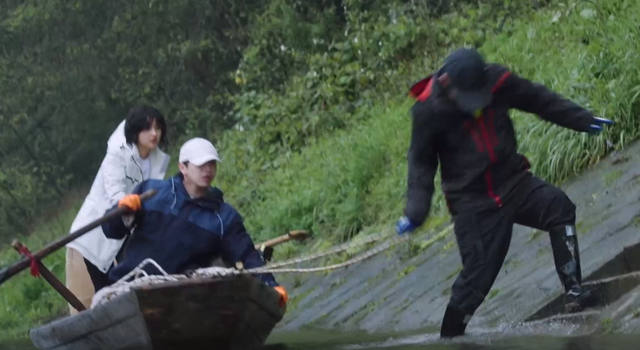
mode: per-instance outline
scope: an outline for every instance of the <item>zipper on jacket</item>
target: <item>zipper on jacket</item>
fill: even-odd
[[[136,166],[137,166],[140,172],[140,182],[144,181],[144,175],[141,167],[137,162],[134,156],[132,155],[131,154],[131,158]]]
[[[485,180],[487,187],[487,192],[490,197],[494,200],[496,204],[500,207],[504,204],[503,203],[500,197],[501,196],[496,195],[493,188],[493,182],[491,172],[491,167],[490,165],[486,171],[485,169]]]
[[[495,153],[494,147],[498,145],[498,139],[493,120],[494,118],[494,114],[493,110],[489,109],[489,129],[485,123],[485,113],[482,114],[474,123],[480,130],[482,137],[480,140],[477,130],[472,126],[469,127],[466,122],[464,126],[468,128],[479,152],[484,153],[483,148],[486,148],[491,164],[488,166],[484,173],[488,196],[492,198],[499,208],[503,205],[501,198],[494,192],[492,174],[492,167],[491,165],[497,163],[497,157]]]
[[[493,121],[493,110],[489,109],[489,113],[490,123],[492,125],[492,129],[488,131],[484,120],[485,114],[483,113],[479,119],[480,125],[485,142],[488,152],[489,157],[492,164],[495,164],[497,161],[497,157],[495,153],[494,147],[497,145],[497,135],[495,131],[495,127]],[[495,194],[493,184],[492,173],[492,169],[491,164],[485,171],[485,183],[486,181],[488,195],[493,199],[496,204],[500,207],[503,205],[501,198]],[[496,135],[492,142],[490,132]]]
[[[494,122],[495,113],[493,109],[487,108],[489,115],[488,128],[486,125],[484,119],[485,113],[483,112],[481,116],[475,121],[479,126],[482,132],[487,150],[488,155],[492,164],[497,163],[497,158],[494,147],[498,145],[499,141]],[[501,198],[494,193],[492,174],[492,167],[490,164],[485,171],[485,181],[488,194],[500,208],[503,204]],[[501,76],[491,90],[492,95],[498,91],[498,90],[505,82],[511,73],[507,71]],[[472,137],[476,138],[472,133]],[[481,153],[480,146],[478,148]]]
[[[480,117],[479,122],[479,123],[481,130],[481,131],[485,144],[489,158],[492,164],[495,164],[497,160],[496,156],[494,152],[494,148],[492,143],[489,139],[489,134],[486,126],[484,120],[484,114]]]

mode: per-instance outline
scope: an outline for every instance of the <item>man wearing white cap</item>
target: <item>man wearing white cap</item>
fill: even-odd
[[[120,200],[116,207],[126,206],[135,211],[134,217],[112,219],[101,226],[107,238],[118,239],[131,235],[121,262],[109,272],[109,280],[113,283],[128,273],[145,259],[150,258],[156,262],[169,274],[182,273],[186,270],[207,266],[213,258],[219,257],[232,264],[242,262],[244,267],[248,269],[265,265],[261,257],[244,226],[242,218],[232,206],[224,202],[222,190],[211,186],[217,171],[217,165],[220,161],[217,150],[209,141],[201,138],[195,138],[186,142],[180,149],[179,160],[180,173],[166,180],[147,180],[139,184],[133,192]],[[281,304],[286,303],[288,297],[284,288],[277,283],[272,274],[261,274],[260,277],[264,283],[275,288],[281,296]],[[157,194],[142,204],[139,195],[150,189],[157,189]],[[150,266],[144,269],[150,274],[161,274],[155,267]],[[130,232],[135,226],[135,233]]]

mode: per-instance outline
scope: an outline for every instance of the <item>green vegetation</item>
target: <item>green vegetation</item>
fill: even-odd
[[[63,298],[57,294],[49,284],[41,278],[37,279],[31,276],[27,270],[15,277],[0,288],[0,339],[7,338],[23,338],[27,336],[27,332],[30,327],[62,314],[68,312],[67,305]],[[65,234],[73,221],[76,212],[80,209],[81,201],[73,200],[65,209],[55,222],[51,222],[47,225],[40,225],[31,235],[22,238],[21,242],[34,251]],[[43,260],[44,264],[59,278],[64,282],[65,270],[65,249],[56,252]],[[18,260],[20,255],[12,249],[0,251],[0,266],[6,266]]]
[[[546,234],[547,233],[539,230],[534,230],[529,239],[528,242],[531,242],[536,240],[542,236]],[[579,222],[578,226],[580,224]]]
[[[640,6],[624,1],[561,4],[549,10],[537,11],[531,19],[515,22],[508,32],[485,39],[481,49],[489,60],[505,64],[517,73],[545,84],[604,116],[616,121],[616,126],[602,136],[597,138],[567,130],[541,121],[536,117],[516,112],[514,116],[521,150],[531,161],[534,173],[552,182],[559,183],[596,162],[608,151],[607,140],[616,148],[622,147],[637,136],[640,121],[633,117],[640,107],[636,100],[636,92],[640,90],[640,75],[636,74],[636,41],[628,42],[639,34],[631,16],[640,12]],[[338,241],[344,240],[359,232],[362,228],[381,223],[389,224],[400,215],[405,191],[406,159],[409,126],[407,110],[411,102],[392,98],[371,108],[359,108],[356,113],[366,113],[372,117],[325,137],[310,139],[300,153],[287,153],[276,158],[277,168],[245,172],[245,168],[264,166],[240,160],[230,139],[224,140],[227,162],[221,170],[220,183],[247,216],[247,221],[256,236],[272,236],[291,228],[307,228]],[[411,80],[405,80],[405,85],[429,71],[423,67],[435,67],[416,58],[406,69],[415,72]],[[446,212],[439,193],[434,200],[434,219]],[[449,16],[438,22],[454,29],[461,16]],[[406,94],[406,88],[396,89],[398,95]],[[238,179],[237,173],[250,174]]]
[[[487,297],[488,300],[492,299],[498,295],[500,293],[500,289],[492,289],[489,293]]]
[[[398,273],[398,278],[402,278],[408,275],[414,270],[416,269],[416,266],[414,265],[410,265],[406,267],[403,270]]]
[[[0,0],[0,176],[0,243],[20,233],[32,233],[25,241],[33,251],[66,232],[78,206],[66,212],[60,202],[73,197],[68,190],[90,183],[104,154],[106,140],[131,104],[149,103],[163,110],[169,118],[174,163],[178,145],[189,136],[204,136],[216,141],[223,159],[217,183],[246,219],[246,224],[257,242],[294,229],[309,229],[320,239],[313,249],[350,239],[372,227],[389,228],[402,211],[406,184],[406,156],[410,128],[408,87],[434,69],[450,48],[465,44],[478,46],[488,60],[508,65],[514,72],[544,84],[617,123],[601,137],[591,137],[554,126],[522,113],[513,113],[521,150],[531,161],[535,174],[558,184],[598,161],[611,147],[620,149],[638,136],[640,104],[640,52],[636,19],[640,17],[640,3],[625,0],[565,1],[418,1],[348,0],[341,1],[257,0],[134,2],[97,0],[32,2]],[[28,328],[64,311],[65,303],[43,282],[24,274],[0,287],[0,336],[23,336]],[[432,216],[424,231],[447,220],[446,207],[438,190],[433,202]],[[64,251],[44,261],[64,281]],[[277,249],[276,259],[297,254],[297,248]],[[0,256],[3,265],[16,259],[16,252],[5,250]],[[59,213],[58,220],[35,220]]]
[[[600,331],[603,333],[613,333],[615,329],[615,327],[612,319],[610,318],[603,318],[600,323]]]
[[[615,183],[615,181],[619,179],[623,174],[622,170],[617,170],[612,172],[611,172],[604,176],[604,184],[608,187],[609,187]]]
[[[462,270],[462,266],[459,267],[447,275],[445,279],[445,280],[449,281],[448,280],[458,276],[459,274]]]

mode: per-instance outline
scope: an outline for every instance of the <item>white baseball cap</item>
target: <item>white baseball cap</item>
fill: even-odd
[[[211,142],[205,139],[197,137],[189,140],[182,145],[179,155],[179,163],[189,162],[197,166],[200,166],[210,161],[214,160],[217,162],[221,162],[216,149]]]

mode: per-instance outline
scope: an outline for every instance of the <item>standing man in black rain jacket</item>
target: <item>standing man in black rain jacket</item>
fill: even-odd
[[[517,152],[517,143],[513,125],[507,110],[513,108],[540,116],[544,120],[580,132],[599,133],[603,124],[612,124],[610,120],[596,117],[588,111],[546,88],[509,72],[505,67],[494,64],[486,64],[478,52],[472,49],[459,49],[449,55],[441,69],[413,86],[410,92],[417,101],[412,108],[413,123],[410,148],[408,154],[408,186],[407,201],[403,216],[395,226],[399,235],[411,232],[424,223],[429,213],[438,163],[441,167],[442,189],[454,221],[454,229],[463,265],[462,270],[453,285],[450,301],[446,309],[441,328],[441,337],[445,338],[463,335],[467,324],[490,290],[501,268],[509,248],[514,223],[549,232],[557,272],[564,287],[568,308],[582,308],[589,299],[591,293],[582,287],[580,262],[576,228],[576,207],[563,191],[530,174],[528,160]]]

